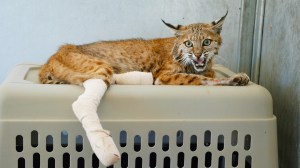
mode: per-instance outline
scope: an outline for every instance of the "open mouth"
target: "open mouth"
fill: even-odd
[[[197,60],[193,60],[194,65],[197,69],[201,69],[205,67],[206,66],[207,58],[201,58]]]

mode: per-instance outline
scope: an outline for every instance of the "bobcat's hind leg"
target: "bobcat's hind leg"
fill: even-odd
[[[63,50],[57,52],[42,68],[40,72],[40,82],[45,83],[50,82],[49,75],[51,78],[51,82],[54,78],[65,81],[71,84],[83,85],[85,89],[84,93],[78,97],[78,98],[72,105],[74,113],[81,123],[85,131],[91,146],[93,150],[104,166],[109,166],[119,160],[120,156],[119,152],[108,131],[103,129],[97,114],[98,105],[107,88],[112,82],[112,78],[113,72],[105,62],[80,53],[66,52]]]
[[[77,84],[82,85],[83,82],[89,79],[101,79],[109,86],[114,82],[113,79],[113,70],[109,64],[104,60],[99,59],[95,57],[79,53],[69,53],[67,59],[65,57],[63,58],[62,59],[58,57],[58,61],[59,59],[65,66],[70,67],[76,72],[74,75],[70,75],[70,73],[67,77],[67,81],[71,83],[72,84]]]
[[[54,84],[67,83],[71,84],[82,85],[85,80],[92,79],[102,79],[108,86],[113,83],[113,71],[111,67],[103,61],[95,58],[93,58],[87,55],[75,53],[70,53],[66,56],[62,56],[59,52],[49,60],[48,63],[43,66],[40,72],[40,79],[41,83],[50,84]]]
[[[103,80],[99,79],[87,79],[83,84],[85,90],[83,94],[79,96],[77,100],[72,104],[73,110],[74,113],[80,122],[81,122],[91,146],[94,152],[98,158],[104,166],[109,166],[117,162],[120,158],[120,154],[111,136],[110,135],[109,131],[104,130],[100,122],[97,112],[98,106],[107,88],[107,86]]]

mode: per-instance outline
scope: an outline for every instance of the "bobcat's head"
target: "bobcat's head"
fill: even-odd
[[[165,25],[172,29],[175,32],[176,38],[172,53],[175,60],[182,64],[190,73],[200,73],[204,71],[212,66],[214,56],[218,54],[218,50],[222,42],[221,34],[222,26],[227,15],[227,13],[222,18],[211,23],[199,23],[182,26],[183,25],[174,26],[170,24],[163,21]]]

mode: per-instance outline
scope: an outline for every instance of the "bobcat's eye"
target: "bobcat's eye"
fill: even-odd
[[[188,47],[192,47],[193,45],[193,43],[189,40],[188,40],[184,42],[185,46]]]
[[[211,44],[211,40],[209,39],[205,39],[203,42],[204,47],[205,46],[209,46]]]

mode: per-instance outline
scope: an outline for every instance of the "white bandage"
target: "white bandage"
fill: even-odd
[[[102,97],[107,89],[107,85],[100,79],[89,79],[84,82],[83,85],[85,89],[84,93],[78,97],[78,99],[72,104],[73,110],[76,116],[82,124],[83,127],[86,132],[87,137],[94,152],[98,158],[104,166],[108,166],[112,165],[120,159],[120,154],[111,136],[110,135],[109,131],[103,130],[100,122],[97,113],[98,106]]]
[[[121,74],[114,74],[113,77],[115,81],[116,84],[125,85],[152,85],[153,83],[153,78],[152,73],[145,72],[131,71],[133,72],[129,72]]]
[[[98,116],[97,111],[100,101],[107,89],[107,86],[103,80],[99,79],[89,79],[84,82],[83,85],[85,89],[84,93],[78,97],[78,98],[72,105],[73,110],[76,116],[81,123],[86,133],[87,137],[94,152],[98,158],[104,166],[108,166],[112,165],[120,159],[120,154],[109,132],[103,129]],[[140,72],[135,71],[122,74],[114,74],[113,79],[116,84],[141,85],[153,85],[153,78],[152,73]]]

